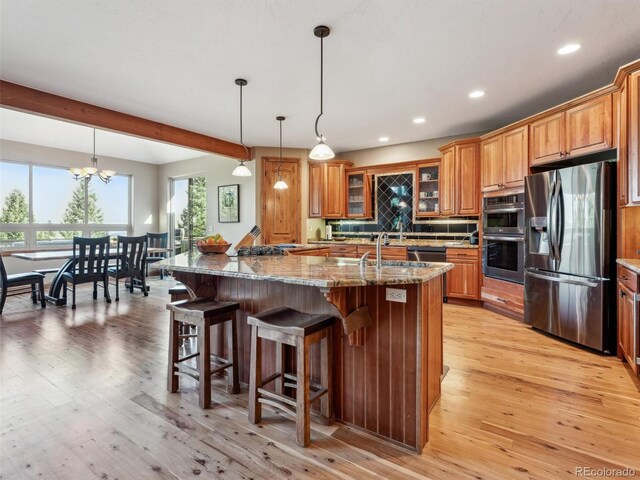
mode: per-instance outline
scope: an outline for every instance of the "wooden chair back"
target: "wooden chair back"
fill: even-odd
[[[147,236],[117,236],[117,250],[116,271],[119,277],[142,277],[144,272],[147,254]]]
[[[161,233],[147,233],[148,241],[148,248],[167,248],[168,242],[168,232]]]
[[[110,236],[96,238],[74,237],[73,243],[74,279],[74,284],[102,281],[107,274],[108,263],[109,259]]]

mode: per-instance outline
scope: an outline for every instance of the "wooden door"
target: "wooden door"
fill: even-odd
[[[530,124],[529,134],[530,140],[530,165],[535,166],[558,160],[563,158],[565,150],[565,131],[564,112],[559,112],[542,118]]]
[[[455,147],[451,147],[443,152],[442,156],[440,172],[440,180],[439,185],[440,189],[439,194],[439,208],[440,214],[446,216],[455,214],[456,210],[455,187],[456,189],[455,180],[456,174],[455,163]]]
[[[504,184],[505,188],[519,187],[524,185],[524,178],[528,172],[528,128],[525,124],[525,126],[508,131],[503,134],[503,148]]]
[[[323,188],[323,195],[322,202],[323,218],[345,218],[346,199],[345,176],[345,165],[341,163],[324,163]]]
[[[490,192],[502,188],[503,178],[503,143],[502,136],[499,135],[482,141],[480,149],[482,175],[482,192]]]
[[[638,374],[638,366],[635,361],[634,354],[637,355],[635,351],[638,347],[633,344],[637,342],[637,338],[634,338],[633,317],[634,301],[633,292],[621,283],[618,283],[618,340],[619,356],[627,361],[634,373]]]
[[[479,190],[480,182],[479,178],[480,168],[478,156],[478,143],[462,145],[456,147],[456,163],[458,180],[453,188],[457,191],[457,202],[458,208],[456,213],[460,215],[479,215],[480,211],[480,194]]]
[[[631,74],[628,79],[628,155],[627,159],[628,175],[628,190],[629,202],[635,204],[640,204],[640,71],[636,71]]]
[[[289,189],[277,190],[273,188],[277,178],[279,158],[262,157],[263,168],[262,183],[261,187],[263,208],[262,215],[262,238],[263,244],[300,243],[301,208],[300,203],[300,192],[299,159],[285,158],[280,172]]]
[[[571,108],[566,111],[565,118],[566,155],[576,156],[587,154],[612,148],[612,94],[607,94]]]
[[[323,164],[308,162],[309,182],[309,218],[321,218],[323,213],[322,210],[323,186]]]

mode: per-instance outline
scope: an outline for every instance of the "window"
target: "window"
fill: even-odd
[[[131,177],[124,175],[115,175],[107,185],[95,177],[89,182],[75,180],[66,168],[0,161],[0,200],[1,204],[0,219],[0,249],[21,248],[65,248],[71,245],[74,236],[94,237],[108,235],[125,235],[131,233]]]

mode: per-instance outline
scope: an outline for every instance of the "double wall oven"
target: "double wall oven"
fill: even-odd
[[[525,226],[524,193],[485,198],[483,204],[483,253],[482,258],[483,272],[485,276],[522,284],[524,283],[524,238]]]

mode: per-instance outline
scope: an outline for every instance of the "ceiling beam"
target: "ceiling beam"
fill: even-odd
[[[142,118],[123,113],[19,85],[0,79],[0,105],[7,108],[36,114],[139,137],[203,151],[234,158],[247,158],[246,150],[242,145]]]

